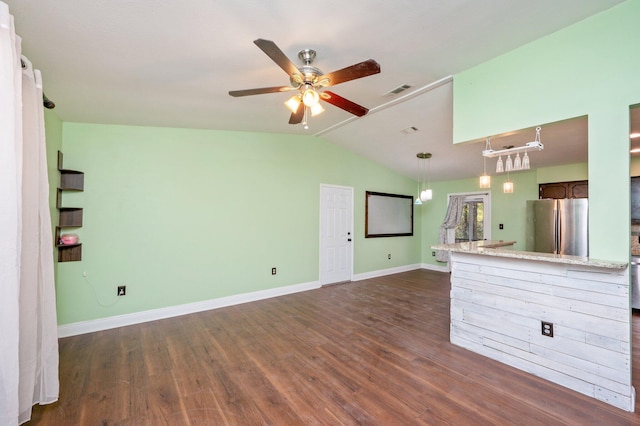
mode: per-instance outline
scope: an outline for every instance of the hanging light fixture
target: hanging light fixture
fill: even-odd
[[[507,160],[505,161],[505,165],[504,170],[507,172],[509,172],[513,170],[513,164],[510,153],[509,155],[508,153]]]
[[[479,187],[483,189],[487,189],[490,188],[491,184],[491,178],[486,172],[486,157],[483,156],[483,174],[480,176],[479,181]],[[490,140],[488,137],[486,140],[485,149],[488,149],[490,146]]]
[[[503,192],[506,193],[513,193],[514,189],[514,185],[512,181],[511,181],[508,180],[503,183]]]
[[[509,172],[513,171],[526,170],[530,170],[530,161],[527,152],[530,151],[540,151],[544,149],[544,145],[540,141],[540,135],[541,127],[537,127],[536,132],[535,141],[527,143],[523,146],[518,147],[506,146],[501,150],[493,150],[491,147],[489,142],[487,142],[486,147],[482,154],[485,158],[499,157],[496,164],[496,173]],[[507,155],[506,161],[503,166],[502,155]],[[515,159],[510,158],[512,153],[516,155]],[[524,155],[520,158],[521,151]],[[486,141],[490,141],[488,137]]]
[[[307,119],[309,114],[315,116],[325,111],[325,110],[320,103],[320,95],[311,84],[305,84],[299,88],[299,92],[286,101],[285,104],[290,111],[295,114],[300,107],[304,108],[302,124],[304,129],[308,129],[309,128]]]
[[[503,192],[506,193],[513,193],[514,191],[514,183],[510,180],[509,176],[509,172],[507,172],[507,179],[503,184]]]
[[[417,154],[417,155],[419,166],[418,191],[414,204],[417,205],[422,205],[422,201],[420,198],[421,189],[423,180],[424,173],[423,172],[423,162],[421,157],[419,156],[422,154]]]
[[[422,190],[420,193],[419,198],[422,202],[432,200],[433,192],[430,187],[430,159],[433,155],[430,153],[424,152],[419,154],[418,152],[417,157],[422,160],[428,160],[427,167],[427,178],[428,182],[427,184],[427,188]]]

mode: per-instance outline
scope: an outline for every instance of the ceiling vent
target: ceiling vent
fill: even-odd
[[[401,133],[406,135],[414,133],[418,131],[418,128],[414,126],[413,126],[406,128],[402,130],[401,129]]]
[[[396,95],[412,87],[412,86],[408,84],[404,84],[392,90],[386,94],[384,95],[387,96],[391,96]]]

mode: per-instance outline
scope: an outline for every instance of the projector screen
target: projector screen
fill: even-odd
[[[380,237],[409,236],[413,236],[413,197],[406,195],[391,194],[367,191],[366,196],[365,221],[365,238]]]

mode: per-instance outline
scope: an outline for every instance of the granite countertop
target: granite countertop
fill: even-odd
[[[554,254],[522,251],[514,251],[511,247],[516,241],[488,240],[483,241],[467,242],[451,244],[441,244],[430,246],[435,250],[444,250],[454,252],[477,254],[501,257],[557,263],[578,265],[602,268],[615,269],[625,269],[629,263],[594,259],[587,257]]]

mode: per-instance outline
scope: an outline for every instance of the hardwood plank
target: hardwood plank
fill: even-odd
[[[257,424],[317,425],[398,424],[599,424],[616,425],[640,423],[640,415],[624,411],[461,348],[449,343],[449,274],[420,270],[345,284],[170,319],[60,339],[61,400],[48,406],[34,406],[32,424],[44,425],[89,424],[155,425],[209,424],[224,425]],[[633,314],[633,380],[637,388],[640,383],[640,314]]]

